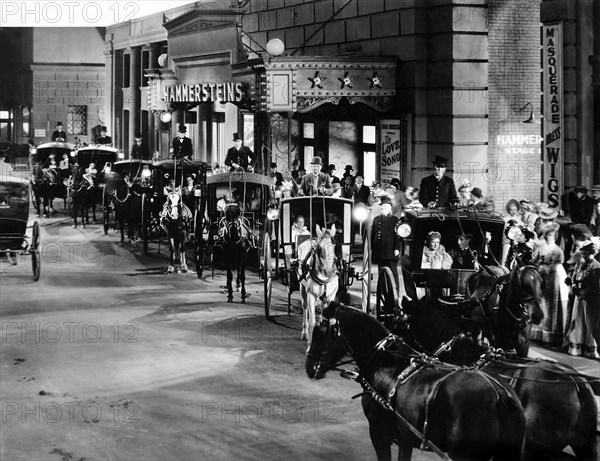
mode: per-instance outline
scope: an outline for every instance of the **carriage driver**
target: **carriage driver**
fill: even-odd
[[[246,171],[252,172],[256,156],[251,149],[243,145],[243,139],[238,133],[234,133],[233,138],[234,146],[228,149],[225,164],[230,167],[230,171],[235,171],[239,169]]]
[[[318,156],[314,156],[310,163],[310,172],[305,174],[302,178],[300,183],[298,192],[300,196],[309,195],[331,195],[333,191],[331,183],[331,178],[325,173],[321,173],[322,163],[322,159]]]
[[[372,262],[378,264],[379,270],[383,267],[389,267],[393,274],[397,291],[399,288],[398,263],[398,259],[400,252],[401,242],[396,230],[399,219],[397,216],[392,215],[392,202],[389,196],[385,195],[380,198],[381,204],[381,214],[375,217],[372,225],[371,236]]]
[[[458,202],[457,191],[453,180],[445,175],[448,160],[440,156],[436,156],[433,163],[434,171],[432,175],[423,178],[420,184],[420,188],[419,199],[423,206],[428,208],[441,207],[446,207]]]

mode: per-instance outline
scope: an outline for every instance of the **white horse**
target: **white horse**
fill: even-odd
[[[330,229],[322,229],[317,224],[316,229],[317,238],[303,242],[297,249],[299,263],[297,271],[301,289],[303,313],[303,321],[301,339],[307,339],[309,349],[312,338],[312,333],[316,324],[316,309],[317,305],[327,306],[335,297],[339,287],[338,274],[336,264],[334,236],[337,230],[333,224]]]

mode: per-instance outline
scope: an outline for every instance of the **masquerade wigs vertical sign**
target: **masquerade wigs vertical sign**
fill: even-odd
[[[547,201],[552,208],[559,208],[561,201],[561,197],[564,192],[564,126],[562,48],[562,22],[560,23],[544,24],[542,31],[543,65],[543,180],[543,201]]]

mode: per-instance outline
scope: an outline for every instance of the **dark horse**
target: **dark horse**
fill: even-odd
[[[52,205],[53,201],[53,187],[60,179],[57,171],[50,169],[43,169],[40,164],[36,164],[33,168],[32,175],[30,181],[32,186],[32,190],[34,195],[35,207],[38,211],[38,215],[41,215],[46,218],[52,210],[53,211]]]
[[[487,460],[517,460],[521,458],[525,436],[525,421],[522,406],[512,388],[480,371],[448,366],[420,355],[367,313],[332,302],[323,312],[325,319],[314,331],[311,346],[307,354],[306,369],[308,376],[315,379],[323,377],[326,371],[332,368],[349,352],[360,370],[357,380],[363,385],[362,403],[364,412],[368,420],[371,439],[379,461],[391,459],[391,443],[396,442],[399,447],[398,460],[410,460],[413,447],[428,446],[441,456],[445,453],[452,459]]]
[[[223,257],[225,266],[227,273],[227,302],[233,302],[233,269],[237,269],[236,283],[239,288],[241,285],[241,303],[245,303],[248,296],[245,287],[245,272],[249,250],[251,249],[254,243],[254,238],[252,234],[248,222],[241,215],[239,205],[235,202],[230,202],[225,208],[224,217],[220,219],[218,234],[223,250]]]
[[[190,220],[192,216],[191,212],[187,206],[182,203],[182,196],[178,188],[168,194],[160,219],[161,227],[166,234],[169,242],[170,252],[170,257],[168,269],[168,273],[173,273],[175,270],[174,265],[175,257],[175,253],[179,253],[181,271],[185,274],[188,270],[185,252],[185,243],[188,237],[188,232]]]
[[[397,333],[402,335],[411,345],[428,354],[434,354],[443,361],[459,365],[474,366],[496,376],[508,379],[520,399],[524,409],[527,427],[526,446],[526,458],[531,460],[550,459],[557,456],[567,445],[572,448],[579,460],[598,460],[598,450],[595,433],[596,425],[597,405],[590,385],[586,383],[586,377],[567,365],[543,360],[522,359],[502,354],[478,345],[464,335],[458,325],[432,304],[403,298],[402,306],[403,312],[408,319],[399,322]]]
[[[489,339],[492,346],[506,350],[515,350],[520,357],[527,357],[529,349],[529,339],[531,328],[531,323],[539,324],[544,316],[540,306],[543,287],[543,278],[535,266],[529,265],[521,267],[514,266],[510,273],[500,276],[491,275],[484,271],[479,272],[470,277],[467,284],[468,306],[474,306],[468,314],[475,324],[480,326],[485,336]]]
[[[69,183],[69,191],[71,198],[71,216],[73,219],[73,228],[77,228],[77,217],[81,216],[81,223],[83,227],[89,222],[88,209],[93,208],[94,200],[94,185],[89,178],[82,174],[78,165],[73,165],[71,172],[71,177]],[[95,210],[94,212],[94,222],[95,220]]]
[[[130,180],[128,176],[122,177],[116,173],[110,173],[106,177],[106,185],[104,191],[105,194],[104,201],[107,208],[111,202],[113,206],[115,214],[115,219],[119,224],[120,229],[121,243],[125,242],[125,227],[127,224],[127,237],[133,241],[136,239],[135,230],[137,224],[138,235],[141,235],[142,217],[142,194]]]

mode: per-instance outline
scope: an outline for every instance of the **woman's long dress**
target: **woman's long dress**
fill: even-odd
[[[544,280],[545,288],[542,293],[541,309],[545,315],[540,325],[533,325],[531,333],[531,339],[557,346],[562,346],[564,336],[566,332],[569,294],[569,287],[564,283],[567,275],[562,263],[564,262],[564,252],[554,243],[544,243],[534,252],[533,264],[538,265],[538,269]]]

